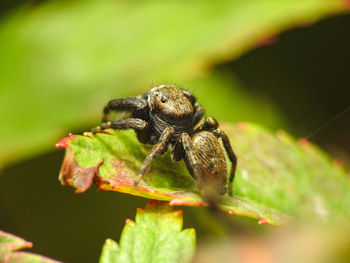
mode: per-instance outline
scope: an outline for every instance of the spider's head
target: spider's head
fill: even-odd
[[[172,85],[162,85],[154,88],[148,93],[148,103],[151,111],[151,115],[156,115],[160,117],[164,121],[168,123],[173,123],[184,122],[188,121],[192,122],[192,120],[194,109],[192,104],[185,95],[182,90]]]

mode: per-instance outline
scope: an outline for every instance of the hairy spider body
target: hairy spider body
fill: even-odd
[[[197,180],[200,189],[207,184],[213,185],[217,193],[224,195],[227,191],[226,185],[227,181],[227,166],[224,152],[218,140],[220,137],[232,164],[231,173],[229,181],[229,194],[232,194],[231,187],[235,171],[236,163],[236,157],[232,150],[228,139],[225,133],[217,128],[218,124],[216,120],[212,118],[208,118],[199,126],[205,112],[202,106],[196,102],[194,95],[188,91],[180,89],[175,86],[169,85],[161,85],[140,96],[121,99],[111,100],[104,109],[103,124],[93,129],[93,133],[103,132],[103,130],[108,128],[117,129],[134,129],[138,138],[141,143],[154,145],[154,146],[144,161],[134,184],[137,185],[147,170],[154,158],[166,152],[170,144],[172,148],[171,154],[174,161],[184,160],[188,169],[193,177]],[[117,120],[110,122],[106,122],[110,111],[124,111],[132,113],[130,118]]]
[[[183,91],[179,89],[174,86],[161,86],[152,89],[148,94],[148,103],[150,107],[150,113],[149,111],[150,119],[151,123],[154,128],[154,132],[157,137],[161,135],[164,130],[168,127],[174,128],[174,132],[171,141],[176,141],[180,137],[182,133],[192,133],[194,124],[193,121],[193,117],[195,112],[194,105],[194,97],[191,102],[188,97],[186,97]]]
[[[223,149],[214,134],[206,131],[196,133],[191,139],[189,136],[183,139],[186,149],[186,154],[184,159],[187,167],[191,174],[197,181],[200,189],[204,189],[208,184],[220,194],[226,194],[226,187],[228,170]]]

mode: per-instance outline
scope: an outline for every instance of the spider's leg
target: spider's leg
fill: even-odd
[[[179,139],[177,142],[172,145],[171,154],[172,159],[175,161],[179,161],[183,158],[184,154],[184,151],[182,143],[181,143]]]
[[[196,101],[196,96],[195,98],[194,94],[187,90],[183,89],[181,89],[185,96],[191,103],[193,105],[194,105]]]
[[[202,105],[196,102],[197,99],[196,98],[191,92],[187,90],[181,89],[184,94],[189,101],[190,101],[194,108],[193,126],[196,126],[203,117],[205,115],[205,111]]]
[[[106,122],[97,127],[92,130],[92,133],[95,134],[101,132],[102,132],[106,129],[110,128],[115,129],[133,129],[136,131],[145,131],[148,127],[148,123],[145,121],[140,119],[134,118],[131,118],[123,120],[118,120],[111,122]]]
[[[228,137],[224,131],[220,129],[217,129],[211,132],[218,138],[221,138],[225,149],[229,158],[231,162],[231,170],[229,179],[229,183],[228,187],[229,195],[231,196],[233,195],[232,190],[232,186],[235,174],[237,163],[237,158],[231,147],[230,142]]]
[[[108,114],[112,111],[126,111],[130,112],[135,113],[141,117],[141,115],[147,111],[147,103],[144,99],[136,97],[131,97],[127,98],[124,98],[111,100],[104,108],[102,122],[106,122],[107,120]]]
[[[141,119],[133,118],[128,118],[130,119],[121,120],[117,120],[112,122],[108,122],[104,123],[97,127],[92,130],[93,135],[94,134],[102,132],[106,129],[110,128],[115,129],[132,129],[136,132],[138,139],[141,143],[148,143],[150,139],[151,134],[151,130],[149,126],[148,122],[145,121]]]
[[[187,167],[189,171],[193,178],[197,180],[200,185],[199,179],[201,178],[200,173],[199,166],[200,168],[200,161],[194,149],[191,138],[190,137],[187,133],[183,133],[181,137],[182,142],[184,151],[185,151],[185,156],[184,160]]]
[[[208,117],[203,123],[202,125],[195,130],[195,133],[202,131],[210,131],[218,128],[218,124],[217,120],[211,117]]]
[[[193,126],[196,126],[202,119],[205,114],[205,111],[202,105],[198,103],[195,103],[194,106],[194,113],[193,122]]]
[[[153,160],[153,159],[162,154],[167,150],[170,143],[170,139],[174,132],[174,129],[170,127],[167,127],[163,132],[160,137],[158,142],[152,149],[144,161],[137,177],[135,180],[134,185],[137,185],[140,181],[146,172],[148,168]]]

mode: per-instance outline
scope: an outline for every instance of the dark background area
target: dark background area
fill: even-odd
[[[0,229],[20,236],[35,243],[32,251],[66,262],[96,262],[105,239],[109,237],[118,240],[126,218],[134,218],[136,207],[143,207],[148,200],[119,193],[98,191],[95,187],[83,194],[76,195],[71,188],[60,186],[57,179],[64,152],[53,148],[52,152],[6,168],[0,177]],[[249,91],[269,98],[283,114],[289,127],[289,132],[297,137],[305,137],[350,105],[350,14],[327,19],[316,24],[287,31],[278,36],[272,45],[258,47],[236,60],[216,66],[216,70],[234,73]],[[349,165],[350,141],[350,113],[349,111],[310,138],[335,157],[342,159],[345,165]],[[205,228],[205,223],[199,221],[197,214],[206,212],[198,208],[188,208],[184,214],[186,227],[196,227],[199,241],[211,230]],[[3,2],[0,12],[3,16],[17,5],[28,1]],[[244,219],[244,224],[257,224],[251,220]]]
[[[294,29],[277,36],[276,42],[272,45],[258,48],[236,60],[218,67],[223,70],[235,73],[239,78],[252,93],[258,93],[271,98],[285,116],[292,134],[297,137],[305,137],[311,134],[317,129],[342,111],[348,109],[344,114],[323,129],[313,135],[310,139],[335,155],[343,151],[350,153],[350,95],[350,16],[346,15],[325,20],[308,27]]]

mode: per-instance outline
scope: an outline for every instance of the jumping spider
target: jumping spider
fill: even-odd
[[[228,191],[226,186],[228,171],[224,152],[220,144],[218,139],[221,138],[225,149],[232,164],[229,180],[229,194],[232,195],[232,184],[234,177],[236,165],[236,157],[230,145],[229,139],[223,131],[218,128],[218,122],[214,119],[209,117],[200,123],[204,116],[205,112],[202,106],[196,102],[194,95],[187,90],[183,90],[171,85],[161,85],[140,96],[125,98],[111,100],[105,107],[103,111],[103,124],[93,129],[92,133],[97,133],[109,128],[116,129],[132,129],[136,132],[138,139],[141,143],[155,145],[152,149],[144,161],[135,182],[136,186],[145,174],[153,159],[158,156],[165,153],[170,145],[172,146],[171,156],[173,160],[177,161],[184,160],[191,175],[197,180],[200,190],[208,186],[212,187],[218,194],[223,195]],[[116,111],[131,112],[130,118],[107,122],[108,114],[112,111]]]

